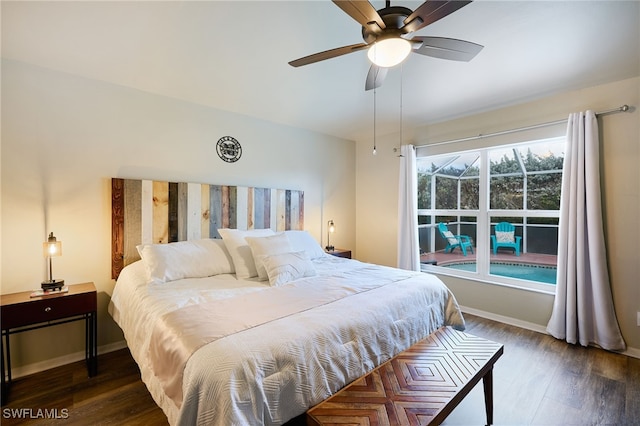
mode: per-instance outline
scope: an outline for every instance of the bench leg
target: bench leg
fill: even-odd
[[[483,382],[485,402],[486,417],[487,421],[487,425],[493,425],[493,379],[492,375],[493,367],[483,376]]]

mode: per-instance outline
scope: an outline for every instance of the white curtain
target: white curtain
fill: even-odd
[[[417,206],[417,181],[416,158],[415,150],[413,145],[401,145],[399,188],[398,220],[399,224],[398,237],[398,268],[416,271],[420,271],[420,259],[418,233]]]
[[[599,139],[597,118],[591,110],[584,113],[574,113],[569,116],[567,132],[567,146],[564,162],[559,228],[558,259],[558,277],[552,315],[546,330],[556,338],[563,339],[570,343],[586,346],[594,344],[609,350],[625,350],[625,343],[620,332],[614,309],[607,266],[602,217],[599,164]]]

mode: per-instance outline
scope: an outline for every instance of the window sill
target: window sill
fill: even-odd
[[[445,268],[429,265],[422,265],[421,271],[439,276],[444,276],[467,280],[485,284],[505,287],[549,295],[554,296],[556,285],[541,283],[491,275],[483,277],[479,274],[474,272],[456,271],[451,271]]]

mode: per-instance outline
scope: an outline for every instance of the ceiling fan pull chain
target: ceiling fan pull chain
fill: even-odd
[[[373,95],[373,155],[376,155],[377,151],[376,150],[376,89],[374,86]]]
[[[401,147],[403,142],[403,64],[401,64],[400,69],[400,134],[398,150],[398,157],[402,157]]]

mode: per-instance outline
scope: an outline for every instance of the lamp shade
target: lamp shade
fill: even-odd
[[[367,55],[371,62],[380,67],[392,67],[399,64],[406,59],[411,51],[411,43],[407,40],[400,37],[391,37],[375,42],[369,49]]]
[[[44,257],[54,257],[62,255],[62,242],[57,240],[51,231],[47,241],[43,243],[43,253]]]

